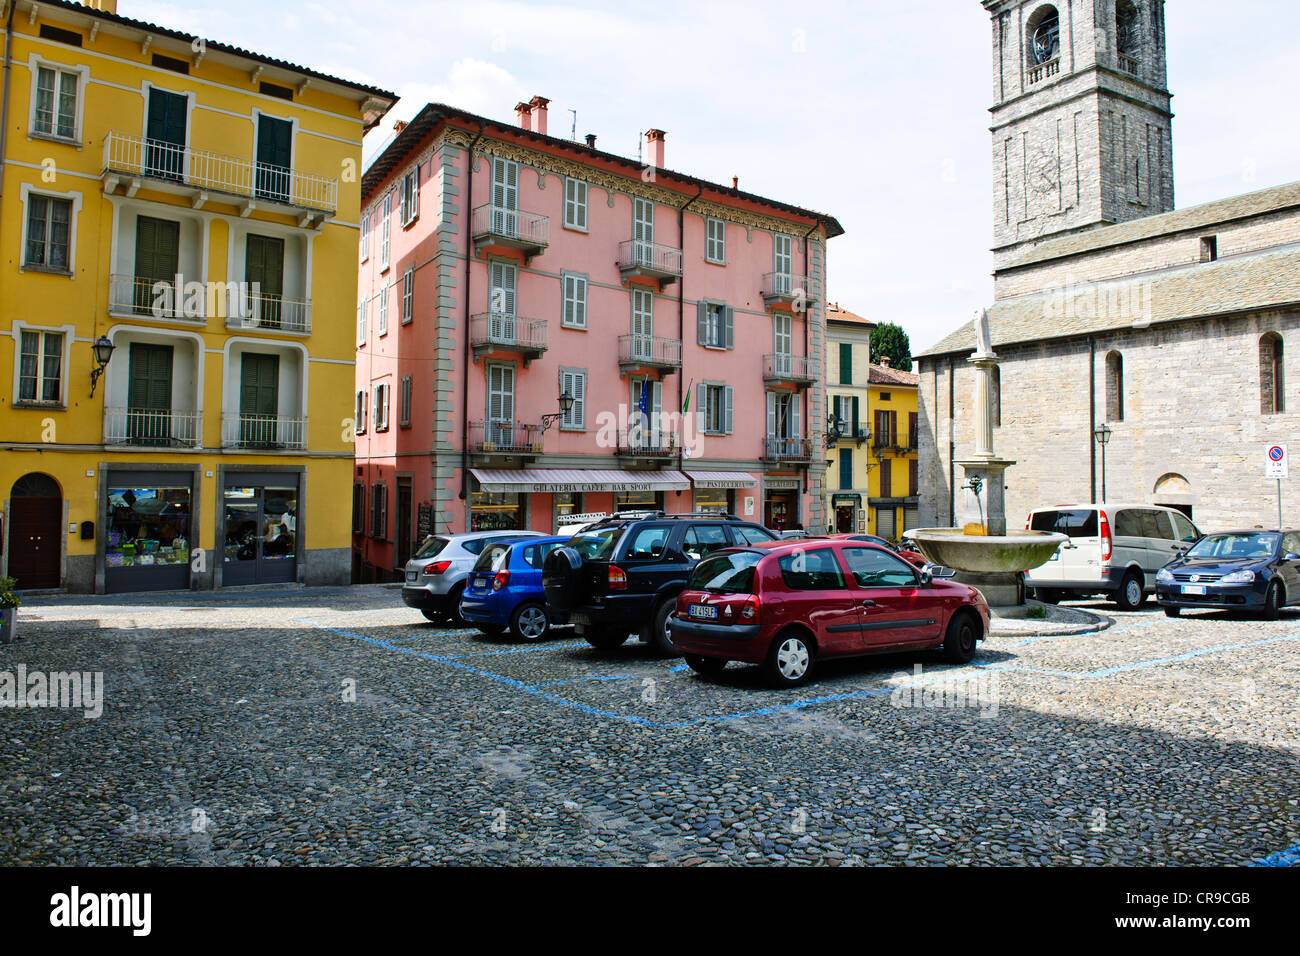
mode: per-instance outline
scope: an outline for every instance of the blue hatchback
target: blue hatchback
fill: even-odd
[[[567,614],[549,609],[546,604],[542,584],[542,566],[547,553],[571,539],[567,536],[555,536],[490,544],[484,548],[470,573],[461,599],[460,610],[465,620],[485,634],[496,636],[508,630],[517,641],[539,641],[548,635],[551,625],[567,623]]]

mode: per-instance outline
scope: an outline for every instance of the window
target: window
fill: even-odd
[[[363,389],[357,391],[356,395],[355,412],[355,434],[362,434],[366,432],[367,426],[367,422],[368,392]]]
[[[1027,31],[1030,41],[1027,45],[1028,66],[1032,67],[1047,63],[1058,58],[1060,53],[1060,24],[1058,10],[1053,5],[1045,5],[1034,12],[1027,24]]]
[[[662,556],[666,548],[667,541],[671,533],[671,527],[664,525],[647,525],[638,529],[631,537],[624,555],[626,559],[652,560]]]
[[[726,257],[726,225],[724,221],[708,217],[706,221],[706,261],[725,265]]]
[[[404,325],[410,323],[413,319],[414,270],[409,267],[403,275],[402,284],[401,313],[400,322]]]
[[[1084,509],[1082,510],[1049,510],[1034,512],[1031,517],[1031,530],[1061,533],[1071,538],[1094,537],[1098,536],[1098,511]],[[1118,527],[1118,516],[1115,523]]]
[[[916,497],[919,493],[919,460],[913,459],[909,461],[909,488],[908,497]]]
[[[839,450],[839,487],[846,490],[854,487],[853,474],[853,450],[849,448]]]
[[[792,353],[793,349],[793,318],[790,314],[782,313],[773,313],[773,346],[775,362],[778,373],[789,374],[793,369]]]
[[[1270,332],[1261,337],[1259,344],[1261,414],[1275,414],[1285,411],[1284,370],[1283,366],[1284,352],[1283,339],[1277,332]]]
[[[367,341],[367,328],[366,313],[368,305],[368,300],[364,300],[358,305],[357,318],[357,343],[358,347],[364,346]]]
[[[364,532],[364,521],[366,492],[365,485],[361,482],[354,482],[352,505],[352,529],[353,533],[359,534]]]
[[[1140,38],[1138,13],[1131,0],[1119,0],[1116,9],[1116,34],[1117,50],[1120,55],[1135,58],[1140,55]]]
[[[732,525],[733,531],[744,544],[760,544],[768,541],[775,540],[775,536],[765,529],[754,525]]]
[[[777,291],[787,293],[791,291],[792,255],[792,239],[789,235],[774,234],[774,272],[776,273]]]
[[[692,525],[687,530],[683,539],[682,550],[687,557],[697,561],[714,552],[731,546],[723,527],[716,525]]]
[[[368,261],[370,254],[371,213],[367,212],[362,216],[360,233],[361,262]]]
[[[376,483],[372,486],[371,499],[371,536],[382,540],[387,539],[387,486],[383,483]]]
[[[586,329],[586,314],[588,281],[586,276],[563,272],[562,277],[562,325],[569,328]]]
[[[734,391],[732,387],[718,384],[705,383],[698,386],[698,398],[699,414],[701,418],[700,430],[707,434],[719,435],[731,433],[733,429],[733,415]]]
[[[634,197],[633,204],[633,239],[653,244],[654,238],[654,214],[655,206],[653,201]]]
[[[897,412],[893,410],[887,410],[877,409],[874,414],[874,437],[873,446],[878,447],[893,447],[897,445]]]
[[[292,88],[283,86],[265,81],[259,82],[259,93],[289,101],[293,101],[293,92]]]
[[[378,296],[378,323],[377,334],[381,336],[386,335],[388,331],[388,287],[384,286],[381,290]]]
[[[919,447],[919,414],[914,412],[908,412],[908,448],[915,449]]]
[[[1178,540],[1188,543],[1196,541],[1200,535],[1193,523],[1185,516],[1180,513],[1171,513],[1171,517],[1175,527],[1175,532]]]
[[[27,196],[27,234],[23,267],[62,272],[69,272],[70,232],[72,213],[72,201],[32,193]]]
[[[413,387],[413,378],[410,374],[402,377],[400,381],[399,410],[399,428],[411,428]]]
[[[697,341],[703,347],[726,349],[734,348],[734,311],[731,307],[718,303],[702,301],[697,306]]]
[[[381,383],[374,386],[374,425],[376,431],[387,431],[389,427],[389,415],[390,385],[386,383]]]
[[[566,178],[565,185],[564,227],[587,231],[587,199],[588,185],[581,180]]]
[[[32,127],[34,133],[66,139],[72,139],[76,137],[79,73],[48,66],[40,66],[37,70],[37,82]]]
[[[1208,262],[1217,261],[1219,256],[1218,249],[1217,236],[1203,237],[1200,241],[1200,258],[1202,262]]]
[[[778,566],[787,587],[793,590],[828,590],[845,588],[845,580],[831,548],[819,548],[807,551],[797,551],[781,556],[778,560]]]
[[[864,588],[904,588],[917,586],[917,579],[914,571],[901,560],[879,549],[871,548],[845,547],[843,551],[844,558],[857,585]]]
[[[880,461],[880,483],[879,496],[883,498],[889,498],[893,497],[892,481],[892,471],[893,469],[892,460],[887,459]]]
[[[380,225],[380,248],[379,253],[381,271],[389,269],[390,260],[390,248],[392,205],[393,194],[391,190],[383,199],[380,209],[381,220]]]
[[[1108,421],[1113,422],[1124,421],[1124,381],[1123,360],[1121,354],[1115,350],[1107,354],[1105,361],[1105,381],[1106,413]]]
[[[184,60],[156,53],[151,58],[152,65],[156,67],[187,75],[189,74],[189,63]],[[289,95],[280,98],[292,99],[292,92],[284,87],[272,87]],[[266,92],[270,84],[261,83],[262,92]]]
[[[587,375],[586,369],[560,369],[560,386],[561,394],[567,394],[574,400],[570,409],[563,414],[560,424],[561,428],[567,430],[583,430],[585,426],[585,390]]]
[[[62,383],[61,378],[64,337],[63,333],[31,331],[23,330],[20,339],[19,388],[18,401],[24,403],[62,403]]]
[[[767,396],[767,434],[768,438],[797,439],[802,437],[800,418],[801,404],[798,395],[789,391],[778,392],[768,391]]]
[[[399,215],[402,226],[408,226],[419,216],[420,178],[421,163],[417,165],[403,177],[400,183]]]
[[[852,379],[853,347],[851,343],[839,343],[839,384],[844,385],[852,385]]]

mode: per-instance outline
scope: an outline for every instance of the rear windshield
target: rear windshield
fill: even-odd
[[[473,571],[496,571],[501,569],[505,566],[506,560],[513,543],[489,543],[481,552],[473,567]]]
[[[718,555],[706,558],[697,564],[690,577],[688,587],[692,589],[728,593],[751,593],[753,589],[754,569],[764,555],[746,551]]]
[[[567,547],[574,548],[585,560],[608,560],[612,558],[617,543],[623,529],[619,527],[610,527],[578,534],[567,543]]]
[[[1098,536],[1098,520],[1096,511],[1089,509],[1071,509],[1069,510],[1048,510],[1035,512],[1031,517],[1030,530],[1061,533],[1073,538]]]
[[[432,557],[440,553],[449,542],[448,538],[440,536],[428,536],[415,553],[413,557],[422,559]]]
[[[1188,550],[1187,556],[1201,558],[1221,558],[1226,560],[1241,559],[1260,559],[1272,557],[1276,551],[1280,538],[1279,534],[1265,533],[1255,533],[1210,535],[1203,538]]]

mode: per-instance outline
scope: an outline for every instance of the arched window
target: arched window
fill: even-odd
[[[1106,416],[1108,422],[1119,422],[1124,420],[1124,379],[1123,360],[1121,354],[1115,350],[1107,354],[1105,361],[1105,382]]]
[[[1262,414],[1275,414],[1285,411],[1284,372],[1283,368],[1284,348],[1282,336],[1275,332],[1269,332],[1261,337],[1259,343],[1259,354],[1261,409]]]
[[[1116,40],[1118,53],[1135,59],[1140,56],[1141,48],[1140,20],[1137,8],[1131,0],[1119,0],[1116,9]]]
[[[1046,63],[1057,58],[1060,52],[1060,22],[1057,8],[1049,3],[1037,8],[1026,23],[1028,66],[1033,67]]]
[[[1002,423],[1002,405],[1001,401],[1002,389],[1000,366],[995,365],[992,370],[990,403],[991,407],[991,421],[994,427],[1000,427]]]

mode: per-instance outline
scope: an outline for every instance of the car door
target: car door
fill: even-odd
[[[1155,575],[1160,569],[1180,555],[1186,546],[1179,540],[1171,514],[1166,511],[1153,509],[1142,513],[1148,556],[1148,563],[1144,565],[1147,588],[1153,587]]]
[[[1278,574],[1282,577],[1286,590],[1286,600],[1288,604],[1300,602],[1300,560],[1288,560],[1287,555],[1300,555],[1300,533],[1292,532],[1283,536],[1278,559]]]
[[[778,557],[777,564],[786,590],[784,611],[792,623],[803,623],[815,634],[819,656],[828,657],[859,653],[862,648],[859,604],[865,597],[858,588],[850,586],[844,572],[831,547],[827,545],[808,549],[801,548]]]
[[[859,611],[863,649],[874,649],[934,642],[938,635],[940,617],[933,593],[921,587],[918,574],[910,565],[892,553],[879,547],[847,545],[840,551],[853,584],[860,589]]]
[[[1148,569],[1151,560],[1146,534],[1150,531],[1154,531],[1154,521],[1149,521],[1144,524],[1144,516],[1150,513],[1140,509],[1124,509],[1115,513],[1112,528],[1113,541],[1110,567],[1123,568],[1134,564],[1143,569],[1145,578],[1151,579],[1155,572]],[[1115,576],[1118,584],[1119,577]]]

